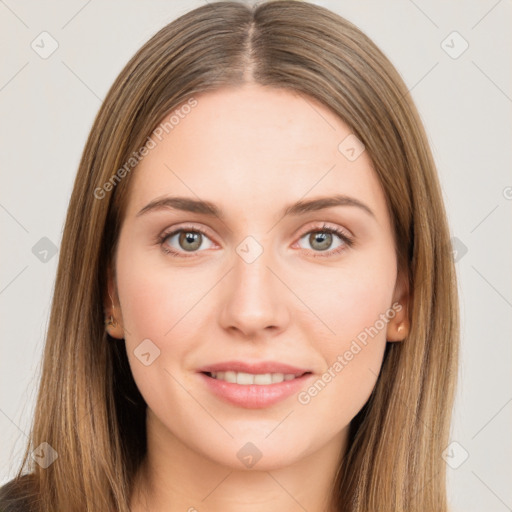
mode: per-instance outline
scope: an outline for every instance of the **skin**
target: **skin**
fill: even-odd
[[[107,315],[113,313],[119,325],[108,328],[111,335],[125,342],[133,376],[148,406],[147,417],[148,453],[132,491],[132,511],[303,511],[330,511],[327,499],[346,443],[348,426],[370,396],[380,370],[386,342],[401,341],[407,334],[407,290],[398,274],[392,227],[382,190],[366,151],[350,162],[337,147],[352,130],[322,104],[292,92],[252,84],[196,95],[199,104],[143,159],[132,176],[131,191],[115,259],[116,273],[110,272],[109,287],[114,307],[106,300]],[[268,408],[248,409],[226,403],[208,390],[196,370],[203,365],[232,359],[273,360],[311,369],[319,379],[365,328],[373,325],[397,301],[403,309],[305,406],[294,395]],[[146,204],[167,194],[211,201],[223,211],[225,219],[167,208],[136,216]],[[346,194],[368,205],[374,216],[355,206],[340,206],[283,218],[280,212],[287,204],[335,194]],[[180,228],[185,223],[207,231],[201,247],[190,253],[176,235],[162,243],[186,257],[171,257],[155,240],[162,232]],[[350,248],[335,234],[325,250],[308,235],[321,229],[324,223],[341,229],[356,241]],[[264,253],[248,264],[235,250],[249,234],[260,243]],[[147,367],[133,354],[139,343],[148,338],[160,349],[160,356]],[[247,442],[253,443],[263,455],[254,467],[246,468],[236,454]],[[342,253],[322,256],[326,253],[346,245]]]

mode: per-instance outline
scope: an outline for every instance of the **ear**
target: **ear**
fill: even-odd
[[[111,267],[109,266],[107,270],[107,289],[104,295],[103,304],[104,304],[105,322],[105,327],[108,334],[112,337],[118,339],[124,339],[124,332],[123,321],[119,302],[117,292],[117,288]]]
[[[392,308],[395,312],[395,316],[389,320],[387,327],[387,332],[386,339],[390,342],[395,342],[402,341],[408,336],[410,329],[410,324],[408,316],[410,297],[409,285],[406,277],[403,273],[399,273],[396,283],[393,297]]]

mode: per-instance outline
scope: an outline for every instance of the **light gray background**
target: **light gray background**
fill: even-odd
[[[334,10],[360,27],[385,52],[403,76],[424,121],[438,167],[452,232],[458,252],[457,265],[461,297],[462,339],[461,373],[451,437],[456,443],[447,452],[450,497],[454,511],[512,511],[512,401],[511,350],[512,286],[511,258],[512,160],[511,86],[512,10],[511,0],[467,2],[405,0],[356,2],[329,0],[313,2]],[[130,57],[157,30],[186,11],[204,4],[204,0],[190,1],[33,1],[0,0],[0,28],[2,63],[0,70],[1,168],[0,214],[2,242],[0,273],[1,343],[0,377],[1,483],[13,477],[30,424],[39,376],[39,369],[58,257],[44,254],[36,245],[44,236],[59,247],[65,214],[79,159],[94,117],[110,85]],[[30,45],[46,30],[58,43],[58,49],[45,60]],[[464,39],[470,47],[454,59],[464,47]]]

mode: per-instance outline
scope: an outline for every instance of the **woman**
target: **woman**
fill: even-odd
[[[436,171],[422,123],[400,76],[375,44],[352,24],[327,9],[303,2],[275,1],[251,7],[235,2],[211,3],[188,13],[161,29],[126,65],[106,97],[86,143],[67,214],[44,357],[43,371],[30,442],[17,477],[0,490],[2,510],[105,510],[120,511],[196,510],[421,511],[447,511],[444,461],[456,380],[459,331],[456,283],[445,212]]]

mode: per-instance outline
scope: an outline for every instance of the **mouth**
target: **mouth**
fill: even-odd
[[[239,362],[227,362],[200,369],[197,374],[203,382],[207,390],[214,396],[231,405],[248,409],[260,409],[269,407],[297,394],[313,380],[314,375],[312,371],[278,363],[267,363],[251,364]]]
[[[311,372],[307,371],[295,373],[263,373],[255,374],[246,372],[226,371],[219,371],[215,372],[200,372],[209,377],[218,380],[234,384],[245,386],[253,385],[262,386],[266,386],[280,383],[286,381],[291,381],[299,378],[305,375],[311,374]]]

